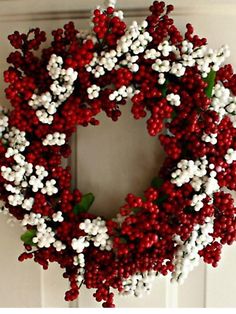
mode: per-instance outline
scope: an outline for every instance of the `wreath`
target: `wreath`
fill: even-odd
[[[12,65],[4,73],[4,79],[8,86],[4,92],[12,107],[11,112],[1,107],[0,130],[0,183],[1,211],[8,213],[20,221],[25,230],[21,237],[24,244],[24,252],[20,255],[19,260],[33,259],[46,270],[52,261],[59,264],[70,283],[70,288],[65,295],[67,302],[76,299],[83,284],[89,289],[95,287],[94,298],[105,307],[114,307],[114,290],[118,290],[121,294],[138,296],[150,290],[153,279],[158,275],[171,275],[171,280],[182,283],[189,273],[202,259],[215,267],[220,259],[222,244],[232,244],[236,239],[236,210],[231,192],[236,189],[236,126],[234,118],[236,111],[236,78],[231,65],[222,65],[230,53],[227,45],[215,50],[208,48],[206,39],[194,35],[192,25],[187,23],[186,32],[183,36],[169,16],[174,7],[156,0],[150,7],[150,15],[141,23],[134,22],[128,28],[123,19],[123,12],[115,9],[115,1],[110,1],[108,7],[95,9],[92,17],[93,29],[89,32],[79,32],[72,22],[52,32],[52,43],[38,54],[41,44],[46,41],[46,34],[38,28],[32,29],[26,34],[15,31],[9,38],[11,45],[17,50],[11,53],[6,61]],[[68,158],[71,152],[69,140],[77,126],[99,125],[96,115],[102,111],[115,122],[121,115],[120,107],[127,105],[127,100],[131,100],[131,111],[135,119],[147,118],[147,130],[150,136],[158,136],[167,156],[158,175],[152,181],[142,197],[129,193],[115,218],[107,220],[88,211],[94,200],[93,193],[84,194],[78,189],[72,190],[70,168],[61,166],[62,158]]]

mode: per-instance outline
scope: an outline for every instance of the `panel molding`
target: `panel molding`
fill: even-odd
[[[11,0],[6,7],[2,6],[0,17],[0,22],[19,21],[34,21],[51,20],[72,19],[76,20],[81,19],[89,19],[91,15],[91,11],[95,8],[100,1],[90,1],[87,3],[79,3],[74,1],[68,2],[66,6],[59,1],[58,1],[56,9],[55,6],[49,6],[48,1],[44,0],[40,0],[40,6],[38,6],[38,1],[36,8],[34,4],[35,0],[29,2],[27,7],[23,7],[25,9],[22,13],[20,7],[22,4],[23,0]],[[170,0],[165,3],[173,3],[175,6],[175,10],[172,15],[174,16],[209,15],[219,15],[236,16],[236,2],[231,0],[222,1],[210,0],[200,0],[196,3],[190,2],[188,3],[184,0]],[[118,1],[117,7],[125,12],[125,17],[128,18],[134,17],[138,18],[147,16],[148,12],[148,7],[151,3],[151,1],[136,1],[135,7],[123,1]]]
[[[166,308],[177,308],[178,306],[178,284],[170,281],[171,276],[168,276],[166,279],[166,301],[165,299],[166,304]]]

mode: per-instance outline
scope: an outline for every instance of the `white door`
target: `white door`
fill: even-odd
[[[95,129],[91,127],[85,128],[79,128],[72,141],[74,152],[71,160],[74,176],[74,182],[85,192],[93,191],[97,196],[94,208],[95,213],[112,216],[122,203],[127,191],[141,192],[150,180],[153,172],[157,171],[163,159],[163,153],[158,143],[147,135],[144,121],[134,121],[126,108],[119,122],[113,123],[101,116],[101,125]],[[63,300],[64,292],[67,288],[67,282],[62,277],[62,271],[53,264],[48,271],[44,271],[37,265],[30,261],[19,263],[17,258],[21,251],[21,244],[19,238],[22,229],[17,225],[13,227],[6,223],[9,218],[0,216],[0,247],[1,251],[0,266],[0,307],[96,307],[101,306],[92,299],[92,292],[82,289],[79,301],[68,304]],[[184,285],[180,287],[172,286],[167,279],[158,279],[155,284],[152,293],[143,299],[117,297],[117,306],[124,307],[236,307],[235,293],[236,289],[236,246],[225,248],[220,266],[216,269],[202,265],[192,272]],[[1,73],[7,67],[6,58],[10,51],[7,36],[16,30],[23,32],[32,27],[38,26],[48,32],[53,29],[64,25],[67,20],[73,19],[77,26],[85,29],[88,25],[89,12],[103,0],[73,0],[69,1],[55,0],[0,0],[0,67]],[[236,17],[236,2],[232,0],[201,0],[195,1],[173,0],[171,2],[176,5],[176,10],[173,15],[178,26],[183,30],[186,23],[191,22],[195,27],[197,33],[208,38],[209,44],[213,47],[217,47],[224,43],[229,43],[232,55],[229,61],[236,66],[236,43],[235,39]],[[126,8],[129,22],[133,19],[141,20],[147,12],[147,8],[151,2],[147,0],[137,0],[129,1],[121,0],[117,2],[122,8]],[[1,75],[0,103],[5,105],[4,90],[5,86]]]

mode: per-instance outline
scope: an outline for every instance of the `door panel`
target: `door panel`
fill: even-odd
[[[134,121],[127,105],[119,122],[113,123],[101,114],[101,123],[99,127],[78,128],[77,133],[72,140],[73,155],[69,161],[72,167],[73,179],[73,185],[79,186],[83,192],[93,191],[97,196],[93,209],[96,214],[103,214],[107,217],[113,216],[123,201],[127,191],[141,192],[158,169],[163,159],[163,152],[158,142],[148,136],[145,127],[145,121]],[[0,307],[100,307],[92,298],[92,292],[82,288],[79,301],[68,304],[63,300],[64,292],[67,288],[67,281],[62,278],[62,270],[52,264],[48,271],[44,271],[37,265],[30,261],[19,263],[17,258],[21,251],[21,244],[19,238],[22,231],[18,224],[13,228],[6,224],[8,217],[0,216],[0,246],[2,254],[0,261],[1,276],[0,289]],[[216,269],[201,265],[191,273],[187,281],[180,287],[170,284],[167,278],[157,279],[150,295],[141,299],[117,297],[117,307],[221,307],[236,306],[235,295],[236,286],[235,282],[236,274],[235,266],[236,258],[236,246],[225,248],[220,266]],[[64,25],[67,20],[74,20],[77,26],[83,29],[88,28],[89,12],[101,1],[95,0],[80,1],[76,0],[65,1],[59,0],[17,0],[7,1],[0,0],[1,7],[0,16],[0,37],[1,47],[0,69],[1,73],[7,66],[5,59],[11,50],[7,40],[7,35],[17,30],[26,31],[31,27],[37,26],[48,32],[57,27]],[[178,26],[183,30],[186,23],[190,21],[195,27],[197,34],[208,37],[210,46],[217,47],[227,42],[230,46],[232,55],[229,61],[236,65],[236,44],[234,31],[236,26],[236,4],[234,0],[200,0],[196,1],[170,0],[176,7],[174,17]],[[126,10],[129,23],[134,19],[141,20],[147,12],[147,8],[151,1],[143,0],[129,1],[121,0],[117,3]],[[1,75],[0,104],[6,104],[3,91],[5,86]]]

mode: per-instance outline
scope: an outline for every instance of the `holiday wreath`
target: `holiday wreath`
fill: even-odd
[[[113,0],[106,9],[96,8],[92,21],[94,26],[91,32],[79,32],[72,22],[52,32],[53,39],[50,46],[43,49],[40,58],[34,54],[46,39],[45,33],[37,28],[31,30],[26,34],[21,34],[17,31],[8,37],[16,51],[11,53],[7,60],[11,65],[3,75],[7,83],[6,96],[13,108],[10,112],[1,107],[0,130],[0,183],[1,209],[20,220],[25,229],[21,239],[24,243],[25,251],[19,258],[20,262],[31,257],[46,270],[49,263],[56,262],[65,270],[64,277],[70,280],[70,288],[64,297],[68,301],[76,299],[83,284],[89,289],[95,287],[94,297],[106,307],[113,307],[114,289],[125,295],[141,295],[142,291],[148,291],[155,276],[171,274],[173,281],[182,282],[201,258],[207,263],[217,266],[223,244],[232,244],[236,237],[236,210],[231,192],[236,189],[236,126],[233,117],[236,113],[236,78],[230,65],[222,65],[229,54],[228,46],[224,46],[218,50],[208,48],[206,39],[193,35],[193,27],[188,23],[185,35],[180,34],[169,15],[174,6],[155,1],[150,8],[150,15],[139,25],[136,21],[128,28],[123,20],[123,13],[114,8]],[[120,107],[127,105],[127,99],[131,99],[133,116],[136,120],[148,116],[147,129],[151,136],[158,136],[166,154],[166,158],[160,172],[140,198],[130,193],[114,219],[106,220],[88,211],[94,199],[93,193],[83,194],[77,189],[72,191],[70,169],[61,167],[61,158],[68,158],[71,151],[68,141],[77,126],[98,125],[96,115],[102,111],[115,122],[121,114]]]

